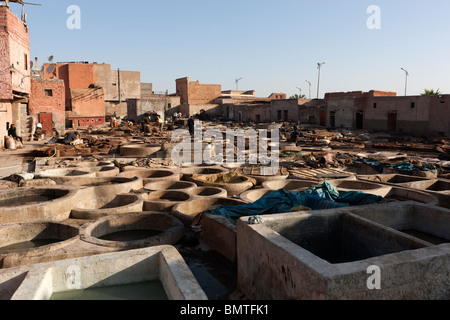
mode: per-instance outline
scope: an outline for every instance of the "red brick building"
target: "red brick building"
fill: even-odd
[[[55,79],[46,79],[35,77],[31,79],[31,88],[30,99],[28,109],[29,115],[31,116],[43,125],[44,130],[49,133],[51,132],[52,128],[56,128],[61,134],[65,129],[65,86],[63,80]]]
[[[30,55],[29,34],[29,29],[25,22],[10,11],[8,6],[0,6],[0,144],[3,145],[4,139],[11,124],[15,124],[20,135],[25,124],[22,124],[21,117],[22,112],[26,110],[29,97],[31,83],[30,78],[30,66],[29,59]]]
[[[213,84],[200,84],[199,81],[190,81],[189,77],[186,77],[176,80],[176,95],[180,97],[181,102],[180,111],[185,116],[190,116],[199,113],[202,109],[209,113],[220,113],[220,105],[215,102],[216,99],[222,96],[221,85]]]
[[[66,128],[73,128],[91,126],[97,126],[105,124],[105,99],[104,90],[95,85],[94,64],[86,63],[60,63],[52,64],[48,63],[44,64],[43,69],[44,78],[49,79],[58,79],[63,80],[65,87],[65,102],[66,124]]]

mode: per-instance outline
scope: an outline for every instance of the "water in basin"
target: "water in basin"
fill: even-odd
[[[82,290],[76,290],[58,293],[53,294],[50,300],[63,300],[67,301],[72,300],[102,300],[106,301],[115,300],[169,300],[162,284],[159,280],[139,283],[104,287],[94,288],[90,288]]]

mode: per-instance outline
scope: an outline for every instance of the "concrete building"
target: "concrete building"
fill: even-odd
[[[361,129],[374,131],[395,132],[409,134],[417,136],[450,136],[450,95],[422,96],[412,96],[400,97],[394,92],[371,91],[369,92],[330,93],[325,95],[327,110],[327,126],[334,128]]]
[[[111,115],[115,114],[120,117],[128,116],[128,100],[137,100],[141,98],[141,85],[140,72],[132,71],[112,70],[110,64],[93,64],[93,72],[94,76],[93,83],[97,86],[103,88],[105,104],[105,111],[106,115]]]
[[[337,128],[342,128],[353,129],[351,128],[363,129],[364,115],[364,108],[365,110],[369,98],[382,97],[395,97],[397,93],[393,92],[375,91],[373,90],[368,92],[357,91],[351,92],[346,92],[328,93],[325,95],[325,99],[327,107],[327,119],[326,123],[328,127]]]
[[[274,121],[286,121],[295,122],[300,120],[300,116],[299,111],[300,111],[299,106],[307,102],[312,101],[305,99],[282,99],[280,100],[273,100],[271,103],[271,119]]]
[[[271,103],[279,99],[286,99],[286,94],[282,93],[273,93],[268,97],[256,97],[256,94],[254,90],[248,91],[223,91],[221,97],[215,100],[222,106],[222,113],[225,118],[241,122],[270,122],[275,121],[273,115],[272,109],[273,105]]]
[[[299,103],[298,108],[298,119],[302,125],[308,124],[312,126],[318,126],[325,127],[326,125],[327,112],[326,105],[325,101],[321,99],[316,99],[312,100],[302,100],[302,103]]]
[[[0,6],[0,140],[3,147],[6,135],[11,123],[16,125],[18,134],[22,134],[22,118],[26,117],[27,110],[31,86],[30,62],[29,61],[30,54],[29,33],[29,29],[25,21],[12,13],[8,6]]]
[[[153,92],[151,83],[141,83],[141,90],[140,99],[128,99],[127,106],[128,104],[128,117],[130,120],[139,121],[148,113],[152,113],[154,111],[165,121],[167,118],[172,116],[175,112],[179,112],[182,98],[174,95],[169,95],[168,92],[164,93],[157,93]]]
[[[363,115],[364,123],[364,129],[369,130],[406,133],[418,136],[450,136],[450,95],[442,95],[440,96],[418,96],[396,97],[377,97],[369,98]]]

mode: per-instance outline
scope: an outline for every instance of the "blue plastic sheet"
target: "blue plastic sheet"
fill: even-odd
[[[370,159],[354,159],[354,163],[365,164],[370,166],[378,172],[382,173],[384,168],[387,167],[392,168],[392,169],[404,174],[412,174],[414,170],[427,171],[429,171],[436,174],[436,170],[430,169],[425,166],[426,165],[418,166],[409,162],[402,162],[395,164],[392,165],[388,164],[383,164],[382,162]]]
[[[223,206],[214,210],[211,214],[224,216],[235,223],[237,219],[246,216],[264,215],[268,214],[289,213],[292,208],[296,208],[302,206],[315,210],[320,210],[370,204],[380,203],[384,201],[383,197],[378,196],[358,191],[354,191],[339,193],[335,187],[326,181],[321,185],[315,186],[304,191],[287,191],[283,189],[272,192],[253,203],[236,206]]]

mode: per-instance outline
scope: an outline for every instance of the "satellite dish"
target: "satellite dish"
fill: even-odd
[[[52,62],[54,58],[54,57],[52,54],[48,59],[49,62]]]
[[[54,64],[52,64],[48,66],[46,70],[47,75],[48,74],[50,74],[54,73],[55,69],[56,69],[56,65]]]
[[[33,69],[34,63],[33,61],[30,61],[30,69]]]

